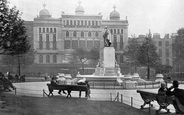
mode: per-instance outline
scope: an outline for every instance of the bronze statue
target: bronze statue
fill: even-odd
[[[111,34],[108,28],[106,26],[105,28],[105,32],[103,36],[104,38],[104,47],[110,47],[111,45]]]

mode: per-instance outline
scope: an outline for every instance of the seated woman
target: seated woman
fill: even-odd
[[[168,107],[166,106],[169,106],[169,104],[167,100],[167,96],[166,93],[167,89],[166,84],[165,82],[161,82],[161,86],[158,91],[157,100],[157,101],[160,106],[158,110],[157,109],[156,113],[160,112],[161,109],[165,109],[169,114],[170,110],[166,108]]]

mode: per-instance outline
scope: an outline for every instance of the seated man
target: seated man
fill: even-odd
[[[169,87],[166,93],[168,96],[175,96],[179,101],[183,109],[184,105],[184,99],[183,101],[184,90],[183,89],[179,89],[179,83],[176,79],[175,81],[174,79],[173,84],[170,88]],[[182,110],[180,109],[178,104],[177,103],[175,99],[173,102],[173,106],[175,107],[176,111],[176,113],[184,113],[184,109]],[[175,89],[172,91],[170,90]]]
[[[59,85],[59,84],[56,78],[54,77],[52,77],[51,81],[51,85]],[[61,95],[61,92],[62,90],[59,90],[58,93],[59,94]],[[65,94],[67,93],[63,90],[63,93]]]
[[[166,94],[167,89],[166,84],[167,83],[163,82],[162,81],[161,86],[158,91],[158,95],[162,95],[165,96]]]

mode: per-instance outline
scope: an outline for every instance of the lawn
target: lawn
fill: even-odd
[[[123,104],[115,102],[105,101],[93,101],[87,100],[84,98],[67,98],[63,96],[56,96],[48,98],[49,97],[34,97],[24,96],[20,96],[9,94],[1,94],[1,99],[7,101],[6,106],[4,109],[0,109],[0,115],[146,115],[149,113],[138,109],[130,107],[130,106]]]

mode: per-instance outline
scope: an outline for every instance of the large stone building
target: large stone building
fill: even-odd
[[[39,16],[35,17],[33,21],[25,22],[28,29],[28,36],[32,39],[33,47],[36,51],[36,56],[34,67],[44,68],[39,72],[50,72],[52,67],[54,68],[58,67],[58,70],[63,65],[68,66],[68,58],[73,50],[78,48],[82,48],[88,50],[95,48],[103,48],[104,44],[103,39],[104,28],[106,27],[110,29],[113,44],[112,45],[116,51],[116,59],[118,63],[123,63],[123,50],[127,44],[128,40],[128,22],[127,17],[124,21],[120,18],[120,14],[116,11],[115,6],[113,11],[109,14],[109,20],[103,20],[102,17],[103,17],[101,13],[97,14],[85,14],[85,11],[80,2],[79,1],[79,5],[75,8],[74,14],[67,14],[63,12],[58,18],[52,18],[50,12],[44,7],[47,6],[43,4],[44,8],[39,12]]]

